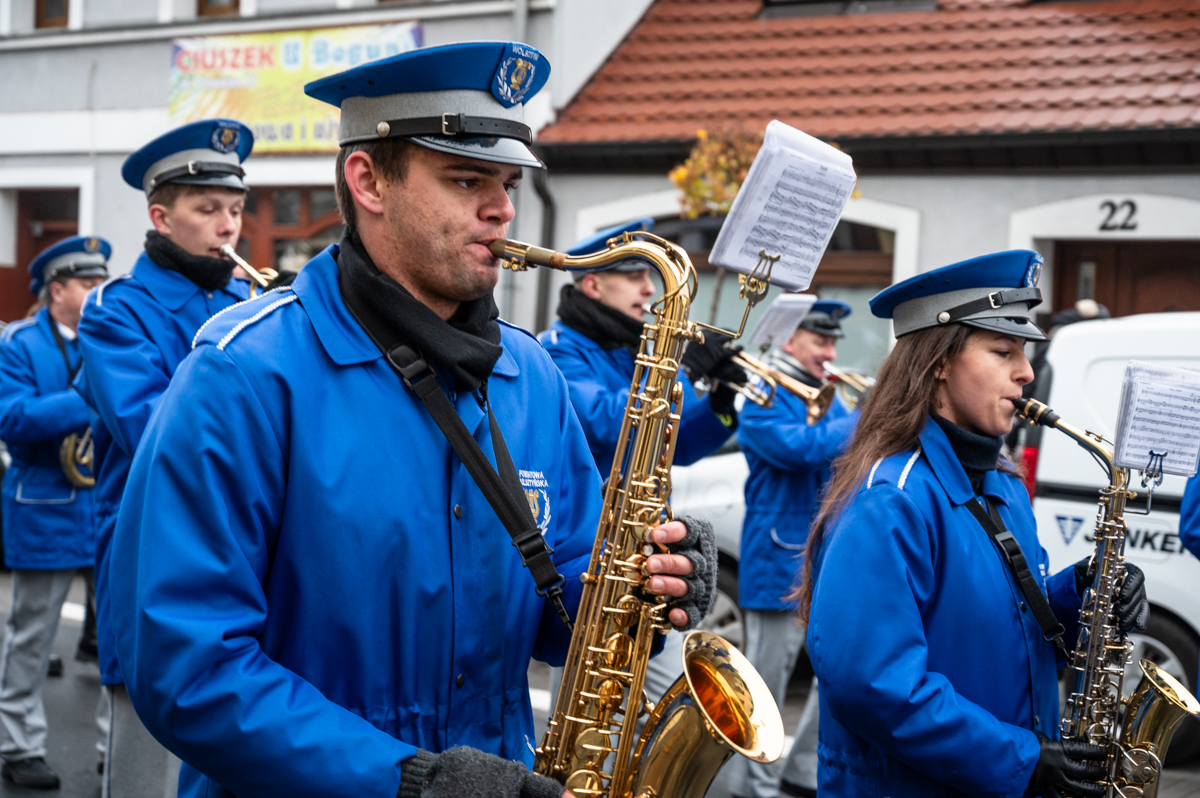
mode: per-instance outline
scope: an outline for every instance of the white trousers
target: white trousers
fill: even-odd
[[[47,724],[42,694],[47,676],[48,663],[64,602],[78,569],[44,570],[13,570],[12,608],[6,625],[3,648],[0,652],[0,727],[4,733],[0,744],[0,756],[9,762],[46,755]]]
[[[154,739],[138,718],[123,684],[104,686],[109,713],[109,727],[101,792],[102,798],[177,798],[180,760]]]
[[[818,698],[817,685],[815,677],[795,735],[791,751],[782,767],[779,762],[767,764],[753,762],[743,757],[735,756],[728,765],[730,792],[740,798],[774,798],[779,792],[780,777],[793,784],[816,790]],[[798,625],[795,614],[790,612],[743,610],[745,644],[743,652],[761,676],[778,704],[782,709],[791,674],[806,637],[806,626]]]

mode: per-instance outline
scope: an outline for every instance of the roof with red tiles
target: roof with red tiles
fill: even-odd
[[[1028,4],[1026,0],[941,0],[938,10],[841,15],[762,18],[762,0],[658,0],[573,100],[538,135],[539,144],[690,141],[700,127],[737,126],[760,130],[774,117],[824,139],[1028,134],[1200,127],[1200,3],[1195,0],[1133,0]]]

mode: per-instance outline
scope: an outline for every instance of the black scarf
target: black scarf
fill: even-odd
[[[623,313],[585,295],[573,285],[563,285],[557,314],[565,325],[589,338],[605,350],[612,350],[624,347],[636,356],[640,346],[640,340],[644,326],[643,322],[633,319]]]
[[[181,274],[201,288],[210,291],[224,288],[231,278],[234,262],[225,258],[191,254],[153,229],[147,232],[145,244],[145,252],[157,265]]]
[[[344,234],[339,244],[338,265],[346,279],[341,281],[343,288],[353,291],[356,299],[375,310],[402,338],[416,349],[441,374],[449,378],[454,389],[461,392],[473,392],[486,382],[502,352],[497,307],[491,292],[476,300],[461,303],[454,315],[446,322],[397,282],[379,271],[362,245],[354,243]]]
[[[969,431],[934,413],[933,418],[944,431],[955,454],[964,468],[973,489],[977,495],[981,493],[983,480],[987,472],[995,469],[1004,438],[983,435]]]

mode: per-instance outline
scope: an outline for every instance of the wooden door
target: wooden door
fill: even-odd
[[[1053,307],[1055,311],[1071,306],[1076,300],[1089,297],[1106,306],[1114,317],[1141,313],[1200,310],[1200,241],[1134,241],[1116,242],[1094,241],[1056,241]]]
[[[17,209],[16,262],[13,268],[0,268],[0,320],[9,322],[25,317],[36,298],[29,292],[29,264],[41,251],[63,239],[78,234],[78,190],[64,190],[28,191],[22,190],[17,192]]]

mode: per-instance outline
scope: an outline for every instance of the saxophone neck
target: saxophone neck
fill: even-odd
[[[560,270],[578,272],[600,271],[622,261],[633,260],[645,263],[657,272],[664,282],[664,300],[684,294],[689,303],[694,294],[696,272],[685,251],[676,245],[658,236],[642,232],[635,238],[630,233],[608,240],[606,249],[583,256],[575,256],[542,247],[507,239],[496,239],[487,246],[493,255],[504,260],[505,267],[521,271],[533,265]]]
[[[1098,434],[1078,428],[1066,422],[1053,410],[1045,404],[1031,398],[1013,400],[1019,416],[1033,424],[1054,428],[1072,438],[1080,446],[1091,453],[1106,470],[1110,478],[1110,488],[1123,488],[1128,480],[1125,469],[1114,468],[1114,451]]]

